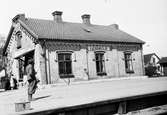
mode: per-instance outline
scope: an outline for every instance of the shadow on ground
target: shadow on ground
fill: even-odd
[[[50,97],[52,95],[49,95],[45,96],[34,98],[34,101],[39,100],[41,99]]]

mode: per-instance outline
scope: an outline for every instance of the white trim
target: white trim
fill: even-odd
[[[34,48],[25,48],[27,49],[23,48],[25,49],[20,49],[16,51],[15,50],[14,57],[12,58],[17,58],[26,54],[36,49]]]

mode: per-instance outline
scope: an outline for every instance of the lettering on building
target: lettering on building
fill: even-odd
[[[111,47],[108,45],[88,45],[88,51],[99,51],[97,50],[102,51],[107,51],[111,50]]]

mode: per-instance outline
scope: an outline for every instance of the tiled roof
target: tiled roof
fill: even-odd
[[[162,57],[158,63],[163,64],[163,63],[167,63],[167,57]]]
[[[122,31],[118,29],[117,29],[112,25],[108,26],[96,25],[87,25],[80,23],[76,23],[64,22],[56,23],[55,21],[51,20],[34,19],[30,18],[26,18],[25,20],[22,19],[21,21],[32,31],[38,36],[38,39],[48,39],[73,40],[83,40],[102,41],[107,41],[118,42],[137,43],[144,43],[143,41],[137,38]]]

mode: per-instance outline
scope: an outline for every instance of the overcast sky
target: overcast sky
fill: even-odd
[[[118,24],[120,29],[128,33],[141,39],[147,43],[144,46],[144,54],[156,52],[159,57],[167,56],[167,0],[1,0],[0,5],[0,33],[7,37],[11,24],[11,19],[16,15],[20,13],[25,13],[26,17],[46,19],[53,19],[51,13],[56,10],[63,11],[63,20],[73,22],[81,22],[81,15],[86,13],[91,15],[91,23],[94,24],[105,25],[109,25],[114,23]]]

